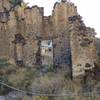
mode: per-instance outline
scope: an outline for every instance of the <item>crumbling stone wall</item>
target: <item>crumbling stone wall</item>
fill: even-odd
[[[53,49],[54,53],[54,65],[66,66],[65,67],[72,65],[71,64],[71,59],[70,44],[70,33],[67,32],[68,21],[68,17],[73,15],[77,15],[77,9],[73,3],[66,2],[66,0],[64,1],[63,0],[59,3],[57,3],[59,2],[55,3],[53,11],[52,20],[53,18],[54,35],[53,35],[55,38],[53,40],[54,51]]]
[[[86,27],[82,21],[80,16],[73,16],[69,18],[70,23],[69,27],[70,35],[71,50],[72,58],[72,65],[73,77],[82,76],[84,76],[86,71],[91,70],[94,68],[94,64],[96,61],[96,54],[95,39],[95,34],[94,29],[92,29],[88,27]]]
[[[4,0],[0,1],[0,58],[7,58],[8,60],[9,56],[9,37],[8,32],[9,34],[8,29],[8,24],[4,22],[7,22],[8,20],[8,13],[6,11],[7,8],[8,10],[10,5],[8,1],[6,6],[6,8],[4,4],[6,4],[6,1],[5,0],[3,1]],[[4,9],[4,7],[5,7],[5,8]]]
[[[73,15],[77,15],[77,10],[76,6],[72,3],[66,2],[64,1],[63,3],[63,0],[59,3],[57,2],[55,3],[52,15],[53,19],[54,33],[54,35],[57,35],[63,33],[64,29],[65,30],[68,23],[68,17]]]
[[[36,63],[36,54],[38,50],[38,40],[32,40],[34,41],[30,40],[27,40],[27,42],[24,47],[24,62],[27,67],[31,67],[35,65]]]
[[[66,31],[60,34],[60,36],[59,34],[57,38],[53,39],[53,49],[54,53],[53,51],[54,55],[54,65],[58,65],[59,67],[59,65],[64,66],[65,64],[65,66],[69,65],[70,67],[71,63],[71,54],[70,50],[71,52],[70,47],[70,36],[67,32],[67,29]]]
[[[7,25],[4,23],[0,23],[0,31],[1,29],[0,36],[0,58],[7,58],[8,60],[9,56],[9,41],[8,30],[7,32],[8,28]]]
[[[39,42],[38,38],[39,39],[38,37],[41,37],[42,29],[42,22],[43,18],[42,20],[43,14],[43,8],[39,8],[36,6],[35,6],[31,8],[25,8],[24,11],[24,16],[18,24],[19,28],[18,29],[20,33],[21,31],[23,35],[26,39],[26,45],[24,47],[24,59],[25,57],[24,61],[26,66],[34,66],[32,65],[36,64],[36,54],[38,50],[38,40]]]
[[[45,16],[43,18],[43,25],[42,29],[43,27],[42,37],[44,40],[47,39],[52,39],[52,38],[54,34],[53,35],[54,31],[53,33],[54,29],[53,24],[52,16],[47,16],[49,17]]]
[[[8,0],[2,0],[0,3],[0,58],[6,57],[4,58],[14,59],[14,44],[11,42],[14,40],[15,34],[19,34],[19,33],[23,36],[26,41],[25,45],[23,47],[23,60],[25,65],[27,66],[31,66],[31,67],[38,62],[40,66],[42,64],[41,59],[40,42],[43,40],[48,39],[53,40],[53,64],[56,65],[62,65],[66,67],[68,66],[66,65],[70,65],[70,69],[72,64],[72,69],[73,75],[74,77],[85,74],[85,70],[91,70],[94,66],[96,55],[95,40],[94,42],[95,37],[95,33],[93,29],[86,27],[79,16],[76,15],[78,15],[76,6],[72,3],[65,0],[61,0],[61,2],[59,2],[55,3],[53,11],[51,16],[44,16],[44,12],[42,7],[32,6],[34,7],[26,7],[21,4],[21,2],[17,3],[15,2],[14,4],[12,3]],[[23,0],[18,0],[21,1]],[[72,63],[71,62],[72,59]]]
[[[35,41],[34,38],[40,37],[40,36],[42,32],[42,23],[43,17],[42,19],[43,15],[43,8],[38,8],[40,7],[35,6],[31,8],[27,7],[28,8],[24,8],[22,5],[18,5],[18,4],[13,8],[12,9],[13,5],[13,4],[7,0],[2,0],[0,3],[1,4],[0,13],[0,27],[1,35],[0,33],[1,37],[0,35],[1,42],[1,46],[0,44],[1,48],[0,53],[1,53],[1,57],[10,58],[8,59],[14,58],[12,59],[16,58],[14,56],[14,44],[11,42],[14,40],[15,34],[19,34],[20,33],[24,36],[27,41],[26,40],[26,44],[23,49],[24,49],[24,51],[29,51],[29,49],[32,57],[31,59],[33,61],[29,64],[34,63],[34,59],[33,59],[35,55],[34,54],[34,50],[35,52],[38,46],[37,47],[35,46],[34,48],[35,43],[33,42]],[[30,60],[30,54],[26,52],[25,52],[24,53],[24,54],[26,53],[25,58],[28,56],[29,59],[28,60],[26,59],[27,61]],[[7,10],[8,11],[7,14],[6,13]],[[5,8],[6,10],[5,12]],[[32,55],[33,53],[33,57]],[[5,4],[7,5],[4,5]],[[37,40],[38,42],[38,39]],[[3,49],[5,50],[2,50]]]
[[[25,40],[23,36],[19,33],[20,34],[15,34],[15,38],[14,41],[11,42],[14,43],[14,56],[16,64],[20,65],[18,66],[23,66],[24,65],[23,58],[24,57],[23,54],[23,47],[25,44]]]

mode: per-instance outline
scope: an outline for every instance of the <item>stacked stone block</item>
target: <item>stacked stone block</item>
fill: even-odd
[[[21,3],[22,2],[14,4],[12,3],[8,0],[2,0],[0,3],[0,58],[4,58],[13,59],[15,58],[14,51],[15,53],[14,45],[12,42],[14,39],[15,35],[20,33],[24,38],[26,43],[23,47],[23,62],[26,66],[30,66],[32,67],[37,64],[41,66],[42,62],[41,61],[41,52],[40,48],[41,44],[41,41],[46,40],[52,40],[53,44],[53,64],[59,66],[66,66],[64,67],[70,66],[70,70],[72,67],[73,77],[84,75],[87,70],[92,70],[94,67],[95,60],[96,56],[95,39],[95,34],[94,30],[88,27],[86,27],[81,19],[78,15],[76,6],[71,2],[67,2],[66,0],[63,0],[60,2],[55,3],[53,11],[51,16],[44,16],[44,12],[42,7],[32,6],[34,7],[23,7]]]
[[[69,27],[70,35],[70,40],[71,38],[70,42],[71,46],[72,62],[72,67],[73,77],[82,76],[84,76],[87,71],[92,70],[93,70],[94,66],[95,67],[94,65],[96,61],[96,54],[95,39],[95,33],[93,29],[86,27],[82,21],[80,16],[73,16],[69,18],[70,24],[70,29]]]

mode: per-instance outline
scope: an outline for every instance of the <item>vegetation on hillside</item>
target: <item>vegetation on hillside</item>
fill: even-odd
[[[5,83],[18,89],[35,93],[39,94],[43,93],[41,94],[66,94],[71,92],[76,93],[74,92],[80,93],[84,90],[86,90],[85,92],[97,91],[100,87],[99,81],[92,80],[90,77],[88,77],[85,84],[83,81],[79,82],[79,83],[70,79],[70,75],[67,72],[65,68],[64,69],[59,67],[54,70],[52,66],[47,68],[47,66],[41,67],[37,69],[38,68],[23,67],[19,67],[11,64],[6,60],[0,60],[0,80]],[[53,97],[43,96],[32,96],[33,99],[31,100],[75,100],[75,99],[77,100],[77,98],[81,98],[82,94],[80,97],[78,96],[64,96],[56,97],[58,96]],[[0,94],[3,95],[8,94],[10,92],[15,90],[13,90],[8,88],[2,85],[0,85]],[[31,97],[26,95],[22,98],[24,98],[24,100],[29,100],[27,99]],[[88,99],[85,100],[91,100],[89,99],[88,98],[89,97],[93,98],[90,96],[87,96],[83,97]],[[97,96],[96,98],[95,95],[93,100],[99,100]]]

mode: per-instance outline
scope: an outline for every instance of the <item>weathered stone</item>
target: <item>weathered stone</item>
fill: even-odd
[[[60,2],[62,3],[56,3],[55,7],[53,11],[53,19],[54,31],[56,35],[61,34],[59,33],[63,33],[64,29],[65,30],[68,23],[68,17],[75,15],[77,15],[77,10],[74,5],[74,4],[68,2],[66,3]]]
[[[55,65],[60,66],[64,66],[70,70],[70,72],[72,71],[74,77],[82,75],[84,76],[86,70],[92,70],[94,67],[94,65],[96,57],[95,38],[95,34],[94,29],[85,26],[84,22],[82,20],[80,15],[78,15],[77,11],[77,7],[71,2],[67,2],[67,0],[63,0],[60,2],[55,3],[53,11],[51,16],[44,16],[44,12],[42,7],[32,6],[34,7],[23,7],[21,1],[23,0],[19,0],[12,2],[11,1],[13,0],[2,0],[2,2],[0,2],[0,49],[0,58],[4,58],[15,59],[15,51],[17,50],[18,57],[23,55],[23,61],[26,67],[27,66],[34,67],[32,66],[37,65],[41,66],[44,62],[42,58],[41,47],[41,41],[46,40],[52,40],[53,47],[52,48],[52,57],[50,57],[50,61]],[[19,33],[23,36],[26,41],[25,42],[26,43],[23,47],[23,40],[22,38],[17,39],[17,40],[14,45],[12,42],[15,38],[15,34],[17,34]],[[22,43],[21,46],[17,43]],[[15,45],[16,43],[16,47],[15,49]]]
[[[71,44],[71,48],[72,58],[72,62],[73,76],[75,77],[83,75],[82,76],[86,75],[85,74],[85,71],[89,70],[93,70],[94,66],[95,68],[94,64],[96,61],[96,54],[95,39],[94,37],[95,33],[94,35],[90,32],[92,31],[93,33],[93,30],[89,28],[87,28],[83,31],[84,33],[83,35],[78,28],[78,26],[81,26],[80,22],[78,25],[77,21],[70,23],[72,24],[70,30],[71,28],[70,33],[71,31],[70,35],[71,33],[70,37],[71,41],[70,40]],[[76,26],[74,25],[77,24]],[[76,31],[75,29],[76,27]],[[90,66],[87,66],[88,65]]]
[[[15,36],[15,40],[12,42],[15,44],[14,48],[15,46],[14,50],[15,48],[15,54],[14,52],[15,56],[14,54],[16,61],[16,62],[19,66],[23,66],[24,65],[23,60],[23,46],[25,45],[25,41],[24,37],[20,34],[16,34]]]

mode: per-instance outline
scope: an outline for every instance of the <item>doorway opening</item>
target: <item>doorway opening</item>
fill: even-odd
[[[42,65],[53,65],[53,49],[52,40],[42,40],[41,43],[41,51],[42,61]]]

